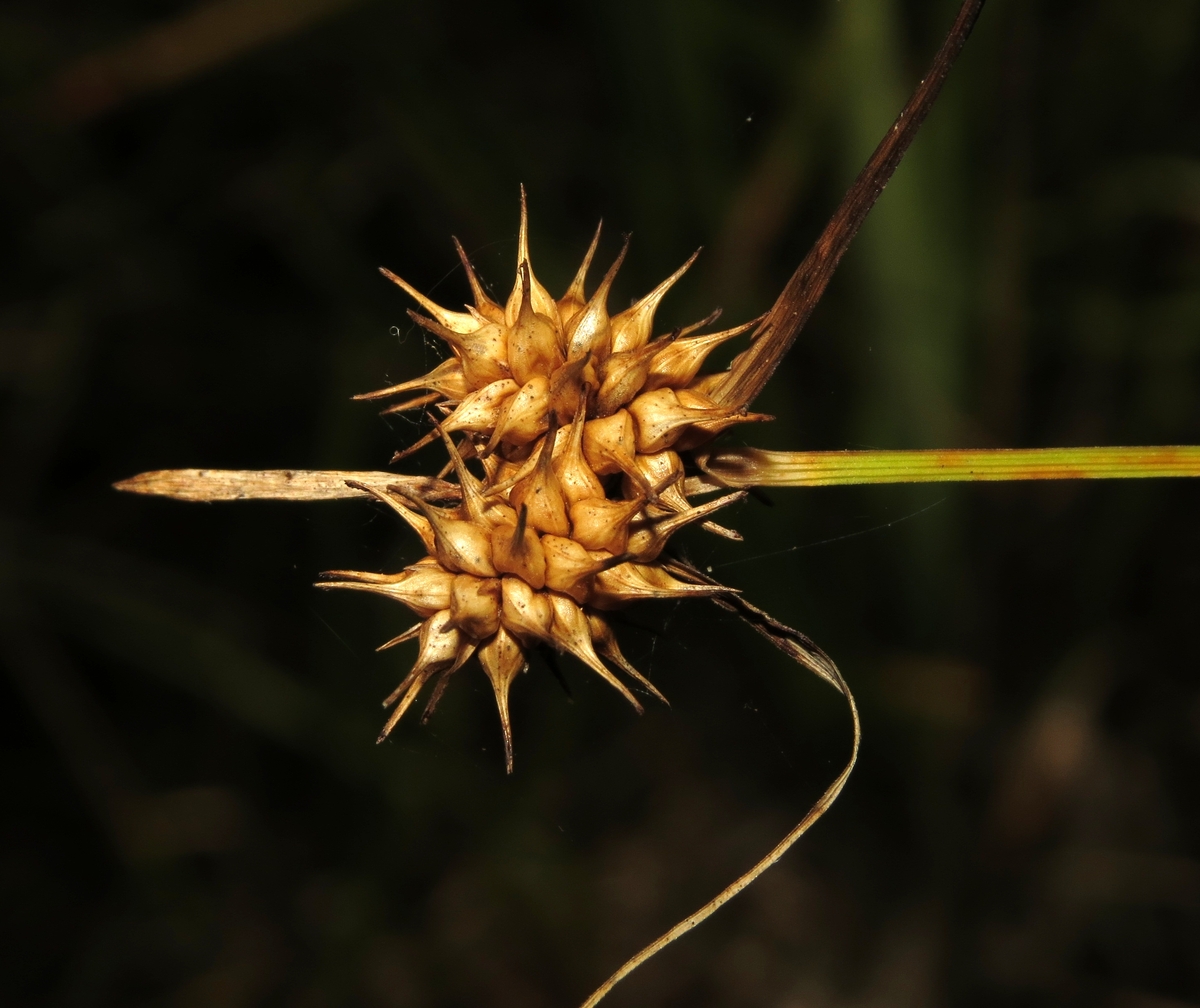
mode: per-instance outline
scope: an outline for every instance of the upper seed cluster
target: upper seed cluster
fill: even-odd
[[[396,704],[381,734],[384,739],[430,679],[438,679],[424,715],[432,713],[452,673],[475,655],[492,683],[500,714],[509,770],[513,764],[508,695],[511,682],[526,666],[525,650],[543,644],[572,653],[641,710],[640,704],[605,663],[605,659],[661,698],[661,694],[624,658],[602,613],[638,599],[709,595],[726,589],[681,583],[656,563],[671,534],[697,520],[716,534],[741,537],[705,519],[715,511],[745,496],[741,491],[693,508],[684,494],[683,451],[696,447],[731,425],[768,418],[720,406],[707,395],[725,376],[698,373],[710,351],[755,324],[707,334],[697,333],[716,318],[652,339],[655,308],[696,256],[630,308],[610,318],[606,302],[628,242],[590,298],[585,297],[585,279],[599,240],[599,229],[568,291],[556,301],[537,280],[529,264],[526,205],[522,194],[517,280],[505,306],[489,298],[456,240],[475,303],[464,312],[445,310],[388,270],[383,271],[429,314],[409,313],[416,322],[448,343],[453,354],[428,374],[357,398],[380,399],[415,390],[424,393],[384,410],[389,413],[434,405],[443,415],[432,432],[397,458],[441,438],[462,492],[459,506],[438,508],[397,486],[373,493],[395,510],[421,537],[429,556],[394,575],[332,570],[320,587],[368,590],[398,599],[423,620],[385,646],[418,638],[418,660],[384,705]],[[470,458],[482,464],[482,479],[466,468]]]

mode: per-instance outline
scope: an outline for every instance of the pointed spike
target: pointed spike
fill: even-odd
[[[587,300],[585,289],[586,277],[599,243],[603,223],[601,219],[582,262],[570,286],[562,298],[558,302],[563,325],[568,325],[571,319],[586,306]]]
[[[423,623],[418,622],[407,630],[374,649],[380,652],[411,640],[418,637]]]
[[[442,393],[434,391],[402,402],[386,408],[380,411],[380,416],[394,415],[432,404],[443,398]]]
[[[528,235],[528,212],[527,195],[525,187],[522,182],[519,187],[520,191],[520,215],[518,245],[518,263],[527,262],[529,258]]]
[[[606,273],[592,299],[596,301],[596,295],[603,291],[603,302],[607,304],[607,296],[610,291],[617,274],[627,255],[631,242],[632,234],[625,234],[623,238],[622,248]]]
[[[591,360],[591,352],[589,351],[581,357],[563,364],[552,377],[551,388],[552,395],[561,391],[567,384],[579,380]]]
[[[668,536],[689,524],[703,520],[716,511],[725,507],[743,500],[749,492],[744,490],[726,495],[703,505],[654,520],[654,528],[662,534]]]
[[[661,494],[669,488],[678,483],[680,475],[672,474],[667,474],[652,486],[654,496],[661,501]]]
[[[523,251],[518,264],[518,279],[521,291],[521,299],[519,307],[519,317],[526,316],[534,313],[532,302],[532,289],[531,268],[527,257],[527,253]]]
[[[615,278],[628,252],[630,236],[626,235],[621,251],[584,309],[575,316],[569,329],[567,347],[567,360],[573,360],[591,351],[597,360],[607,357],[611,350],[611,326],[607,308],[607,301]]]
[[[710,533],[729,540],[739,542],[744,541],[744,536],[739,532],[710,521],[701,522],[700,528]]]
[[[747,413],[739,412],[729,416],[694,423],[680,435],[674,446],[679,451],[690,451],[708,442],[719,433],[733,426],[744,423],[767,422],[776,419],[772,415],[757,413]]]
[[[420,719],[422,725],[427,723],[437,707],[453,674],[475,653],[476,645],[471,642],[463,642],[460,646],[453,664],[439,673],[433,690]]]
[[[531,262],[528,237],[528,211],[525,190],[522,184],[521,189],[521,214],[518,241],[518,273],[516,283],[505,307],[505,320],[510,326],[515,323],[520,306],[522,281],[520,274],[521,264]],[[534,312],[544,316],[557,326],[561,324],[559,314],[558,305],[537,279],[530,267],[531,293],[530,299]]]
[[[723,313],[723,308],[718,307],[702,320],[683,327],[678,332],[678,337],[683,338],[704,328],[715,323],[720,318]]]
[[[410,708],[431,676],[414,681],[388,719],[376,740],[378,744],[385,741],[403,716]],[[423,726],[427,722],[430,711],[428,707],[420,722]],[[444,672],[439,681],[443,689],[448,678]],[[440,693],[436,696],[440,700]]]
[[[506,773],[513,773],[513,747],[509,700],[510,688],[516,677],[528,667],[521,644],[502,626],[494,636],[482,645],[478,651],[479,661],[492,686],[500,719],[505,749]]]
[[[702,249],[698,249],[689,259],[670,276],[632,306],[613,318],[611,324],[613,353],[640,349],[649,341],[652,331],[654,314],[659,304],[670,289],[686,272],[699,256]]]
[[[401,696],[405,692],[409,689],[417,675],[417,669],[414,665],[408,672],[393,691],[382,701],[381,705],[384,710],[388,710]],[[418,626],[423,629],[424,622]]]
[[[421,628],[418,658],[409,674],[385,702],[385,708],[404,691],[399,703],[388,719],[377,741],[383,741],[415,700],[425,683],[436,674],[454,666],[460,655],[463,643],[461,633],[449,624],[449,610],[442,610],[427,619]]]
[[[665,513],[687,511],[692,507],[684,491],[684,470],[678,453],[667,449],[663,452],[639,455],[636,460],[640,471],[649,479],[659,477],[656,486],[659,498],[650,513],[652,517],[662,517]],[[743,541],[742,534],[709,521],[705,521],[699,526],[709,532],[736,541]],[[627,492],[634,486],[631,482],[626,488]]]
[[[598,612],[586,612],[588,625],[594,644],[601,655],[616,665],[626,674],[637,681],[663,703],[670,707],[669,701],[649,680],[626,659],[609,624]]]
[[[582,442],[584,429],[587,419],[586,401],[582,399],[577,406],[569,434],[568,451],[576,454],[582,459]]]
[[[350,487],[366,492],[387,505],[412,527],[421,539],[428,552],[433,554],[435,539],[433,529],[427,518],[415,513],[409,508],[401,504],[392,494],[394,490],[409,499],[420,502],[422,509],[429,507],[428,503],[404,489],[389,484],[387,493],[357,481],[349,481],[345,482]]]
[[[595,652],[585,616],[574,600],[565,595],[554,593],[547,593],[553,612],[553,635],[556,646],[571,653],[622,694],[640,715],[644,708],[623,683],[614,676],[603,663]]]
[[[628,562],[596,575],[594,593],[590,604],[603,609],[617,608],[634,601],[651,598],[662,599],[676,599],[692,597],[707,597],[729,593],[737,593],[738,590],[719,585],[699,585],[687,584],[672,577],[656,565],[637,562]]]
[[[315,582],[313,586],[323,590],[358,590],[387,595],[385,583],[366,581],[356,578],[351,580],[343,581],[330,580]]]
[[[386,490],[396,492],[404,497],[418,508],[436,534],[438,524],[451,519],[438,508],[414,494],[402,486],[389,484]]]
[[[437,440],[438,440],[438,435],[436,431],[431,431],[422,437],[416,442],[404,449],[397,450],[389,460],[389,464],[393,464],[404,459]]]
[[[441,436],[454,468],[461,489],[464,508],[470,520],[481,524],[485,522],[484,514],[486,510],[481,488],[477,480],[467,469],[460,453],[450,437],[436,420],[431,417],[436,430]]]
[[[443,670],[436,678],[433,689],[420,718],[420,725],[426,725],[435,710],[449,682],[450,670]]]
[[[461,363],[454,357],[450,357],[439,364],[434,370],[423,376],[378,390],[352,396],[352,401],[370,401],[389,397],[404,392],[421,389],[434,389],[452,398],[462,398],[457,394],[460,390],[463,396],[469,391],[463,382]]]
[[[366,581],[359,579],[344,581],[326,581],[317,583],[316,587],[327,590],[332,589],[367,591],[399,602],[407,606],[424,619],[451,605],[454,575],[437,564],[429,565],[416,565],[387,581]]]
[[[335,580],[359,582],[366,584],[393,584],[404,577],[403,571],[398,574],[388,574],[347,570],[329,570],[320,572],[319,577],[326,580],[317,583],[318,587]]]
[[[453,243],[468,280],[477,311],[488,321],[501,323],[505,323],[504,309],[494,301],[490,297],[483,288],[468,256],[457,237],[452,236]]]
[[[742,325],[718,332],[678,338],[660,348],[651,362],[648,375],[642,390],[648,392],[662,387],[685,388],[692,382],[709,354],[720,345],[750,330],[761,321],[761,316]],[[657,342],[649,346],[658,346]]]
[[[651,519],[642,527],[633,529],[630,534],[628,548],[640,562],[651,562],[657,558],[673,534],[692,522],[702,521],[717,510],[744,499],[747,490],[725,496],[701,506]]]
[[[390,715],[376,740],[378,744],[386,740],[397,724],[415,700],[425,683],[425,679],[415,679],[399,703]]]
[[[485,488],[485,497],[488,490],[497,480],[504,461],[497,456],[484,454],[482,450],[483,446],[477,439],[472,441],[475,457],[479,459],[486,473]]]
[[[469,334],[480,328],[480,322],[471,314],[450,311],[437,304],[417,290],[396,274],[384,267],[379,267],[379,273],[400,287],[445,328],[457,334]]]

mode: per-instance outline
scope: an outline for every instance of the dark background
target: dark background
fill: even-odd
[[[421,372],[437,359],[376,267],[383,263],[452,306],[468,294],[448,237],[457,233],[501,295],[513,277],[519,182],[529,187],[534,267],[559,292],[603,215],[602,261],[635,235],[613,304],[641,294],[703,243],[705,254],[660,312],[663,331],[723,305],[731,325],[766,309],[939,45],[955,4],[893,0],[612,0],[572,4],[343,0],[29,2],[0,6],[2,117],[0,658],[3,662],[0,1001],[19,1006],[568,1006],[773,845],[835,774],[848,753],[848,721],[838,695],[707,603],[632,609],[624,649],[673,701],[638,718],[606,687],[567,660],[570,699],[540,664],[515,687],[516,774],[506,779],[490,690],[476,667],[461,672],[430,725],[409,721],[378,748],[379,702],[406,669],[412,650],[372,651],[412,618],[379,598],[323,596],[310,587],[323,568],[394,569],[418,554],[413,537],[369,503],[194,505],[117,495],[108,484],[148,468],[380,468],[418,429],[347,397]],[[1200,485],[1152,482],[790,489],[731,514],[744,544],[681,536],[693,559],[826,647],[861,698],[866,734],[861,764],[833,812],[755,887],[617,989],[611,1004],[801,1008],[1059,1005],[1168,1008],[1200,1003],[1200,662]],[[1195,0],[992,0],[932,116],[760,405],[780,420],[739,434],[750,444],[786,448],[1031,446],[1200,443],[1200,7]]]

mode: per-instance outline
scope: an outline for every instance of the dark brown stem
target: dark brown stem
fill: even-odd
[[[735,361],[727,378],[711,396],[721,406],[744,408],[757,397],[819,302],[840,260],[894,172],[940,92],[946,76],[968,38],[985,0],[965,0],[949,33],[921,82],[843,199],[822,233],[797,269],[753,337],[752,345]]]

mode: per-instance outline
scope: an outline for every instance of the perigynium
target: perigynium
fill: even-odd
[[[527,204],[522,190],[515,282],[503,305],[489,297],[461,246],[456,244],[473,300],[460,311],[440,306],[388,270],[381,271],[417,303],[412,319],[447,345],[447,358],[427,374],[356,398],[387,402],[385,413],[427,410],[430,432],[392,460],[439,441],[449,458],[438,478],[354,472],[174,470],[145,473],[116,485],[123,490],[194,500],[377,498],[413,529],[428,555],[394,574],[343,570],[324,572],[318,588],[366,591],[393,598],[419,619],[381,648],[416,641],[416,660],[387,699],[381,742],[425,691],[424,718],[432,714],[451,679],[474,663],[488,677],[494,694],[510,773],[514,765],[509,693],[532,648],[547,646],[574,656],[640,711],[630,681],[662,700],[660,692],[623,656],[606,614],[642,600],[706,598],[736,613],[778,647],[840,690],[850,706],[855,737],[848,763],[810,812],[768,855],[703,907],[625,963],[584,1005],[593,1006],[624,976],[746,887],[781,856],[835,800],[854,766],[860,729],[853,698],[835,665],[815,644],[665,550],[673,534],[689,524],[736,541],[738,533],[713,519],[755,486],[808,486],[841,483],[1200,475],[1200,447],[906,452],[778,452],[714,446],[714,438],[731,427],[772,419],[749,409],[815,307],[841,257],[912,140],[980,12],[984,0],[967,0],[928,72],[769,313],[733,328],[712,329],[719,311],[694,325],[664,332],[655,330],[656,308],[697,256],[624,311],[609,314],[609,295],[628,243],[589,294],[586,283],[600,237],[599,229],[568,289],[557,299],[538,281],[530,258]],[[720,345],[740,339],[746,343],[726,370],[705,372],[706,359]]]

